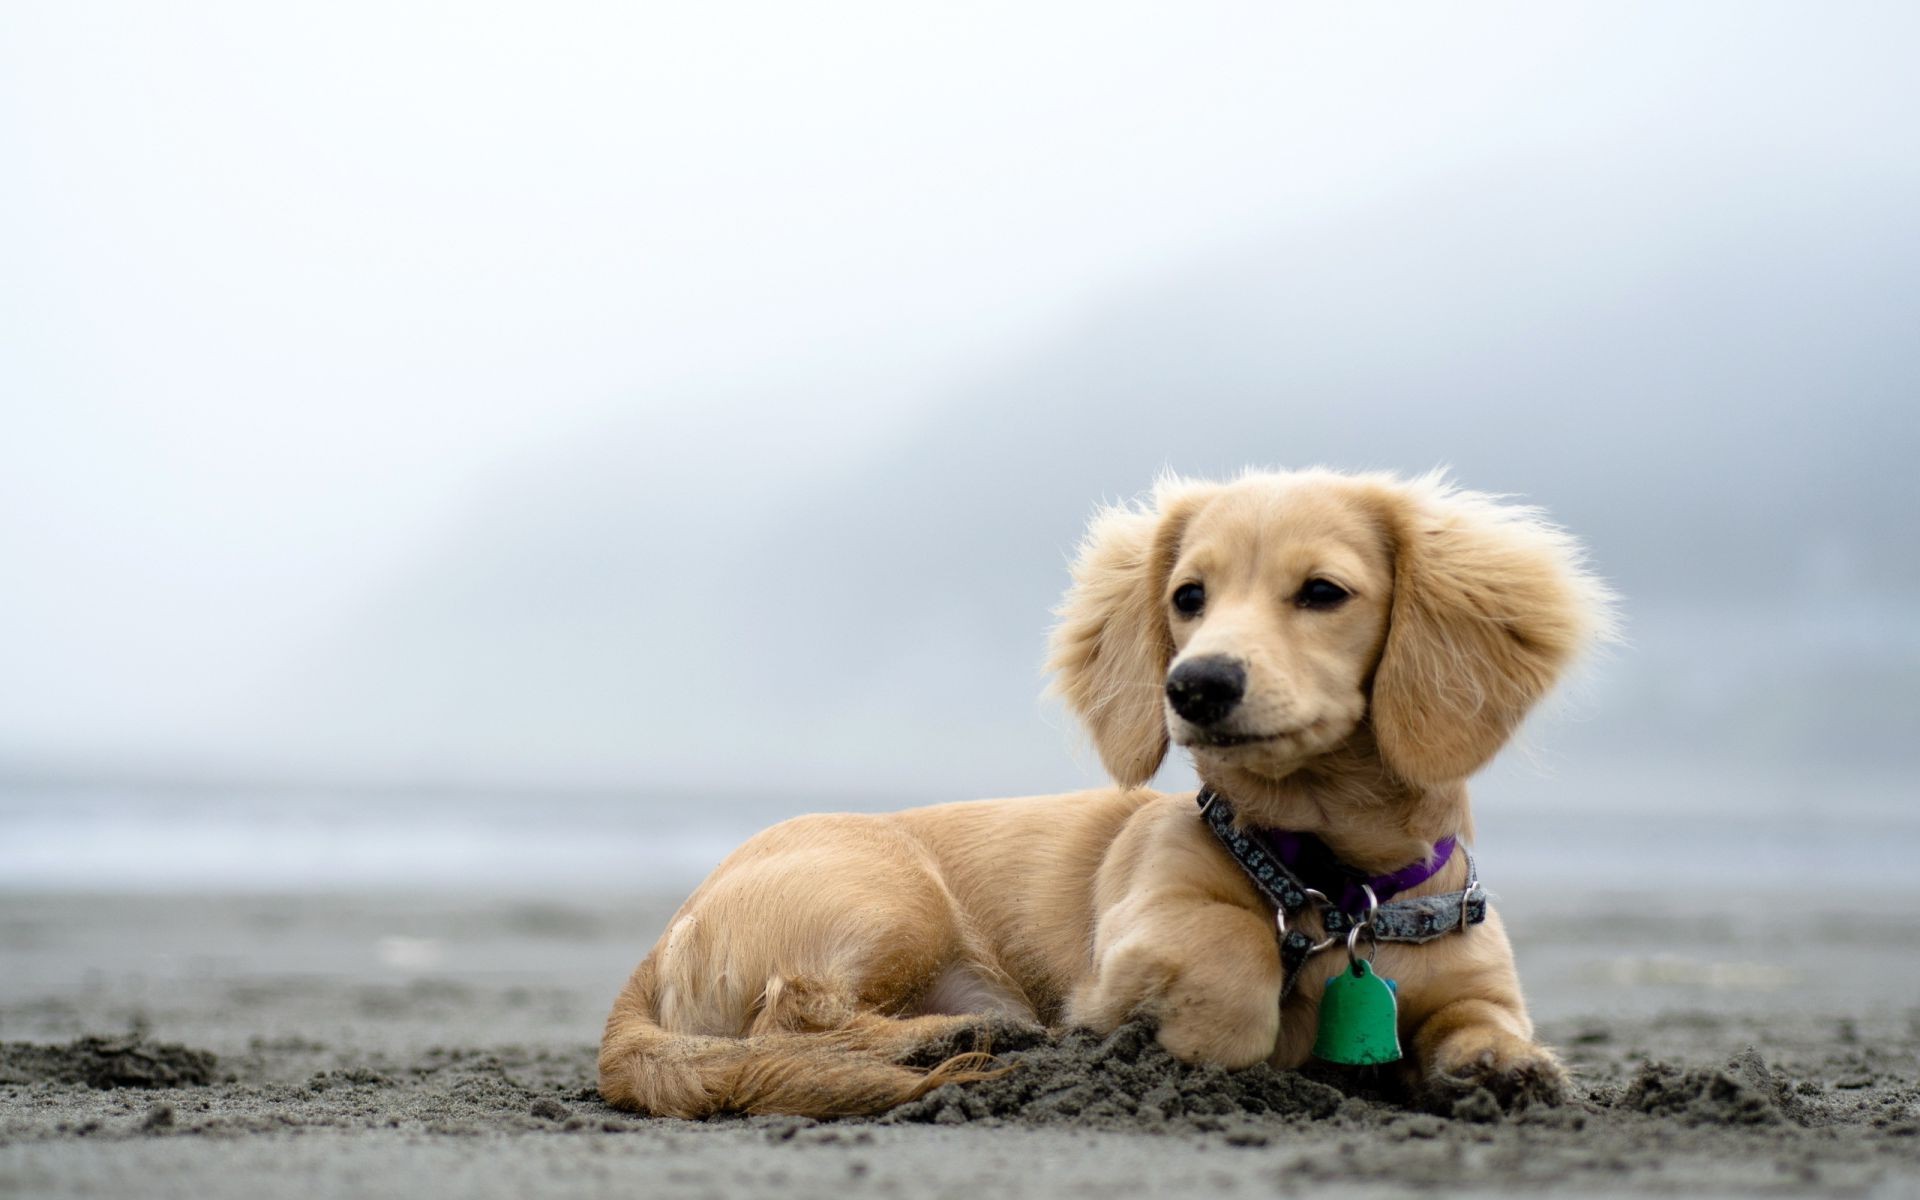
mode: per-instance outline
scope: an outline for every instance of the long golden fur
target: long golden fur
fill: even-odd
[[[1154,1019],[1162,1045],[1184,1061],[1295,1066],[1307,1059],[1322,985],[1344,956],[1313,958],[1283,1006],[1273,913],[1196,817],[1192,797],[1144,789],[1174,743],[1188,749],[1203,781],[1231,798],[1244,822],[1318,834],[1350,865],[1382,872],[1428,856],[1440,838],[1472,835],[1465,779],[1486,763],[1581,649],[1609,629],[1609,601],[1572,540],[1527,510],[1426,479],[1316,471],[1252,474],[1224,483],[1163,479],[1147,504],[1101,511],[1080,548],[1048,663],[1118,786],[1076,794],[951,804],[884,815],[807,815],[765,830],[728,857],[687,900],[614,1004],[599,1059],[601,1092],[610,1104],[684,1118],[729,1111],[825,1116],[879,1112],[942,1084],[991,1075],[990,1040],[1037,1026],[1111,1029],[1136,1016]],[[1412,1085],[1439,1098],[1486,1086],[1504,1098],[1557,1099],[1564,1076],[1552,1052],[1534,1041],[1502,925],[1497,916],[1425,946],[1381,945],[1378,967],[1398,982]],[[1211,654],[1245,663],[1245,692],[1226,735],[1185,722],[1165,699],[1169,668]],[[1466,866],[1458,855],[1412,896],[1460,889]],[[1307,580],[1328,580],[1348,595],[1331,608],[1302,601]],[[1184,584],[1204,587],[1204,609],[1188,617],[1172,599]]]

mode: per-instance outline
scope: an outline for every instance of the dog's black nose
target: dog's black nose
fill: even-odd
[[[1165,688],[1169,702],[1179,716],[1196,725],[1207,726],[1218,722],[1238,704],[1245,692],[1246,669],[1239,660],[1225,656],[1216,655],[1191,659],[1180,664],[1170,673]]]

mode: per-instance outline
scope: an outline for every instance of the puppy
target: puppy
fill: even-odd
[[[1487,762],[1585,645],[1610,630],[1609,599],[1572,540],[1528,511],[1442,482],[1316,471],[1248,474],[1227,484],[1163,479],[1147,504],[1099,512],[1080,549],[1048,664],[1118,787],[1062,795],[950,804],[890,814],[801,816],[760,833],[725,860],[687,900],[613,1005],[599,1057],[600,1092],[610,1104],[651,1114],[694,1118],[723,1111],[831,1116],[879,1112],[941,1085],[994,1075],[987,1047],[1045,1026],[1108,1031],[1137,1016],[1153,1020],[1165,1049],[1185,1062],[1293,1067],[1309,1058],[1326,983],[1353,961],[1337,947],[1290,962],[1274,904],[1226,842],[1317,846],[1340,880],[1412,880],[1406,899],[1470,892],[1469,855],[1450,851],[1473,832],[1464,780]],[[1552,1051],[1535,1042],[1499,916],[1482,908],[1422,944],[1378,943],[1373,970],[1397,981],[1397,1026],[1412,1084],[1439,1102],[1486,1086],[1503,1100],[1557,1101],[1565,1076]],[[1189,752],[1208,796],[1230,800],[1233,825],[1214,829],[1190,796],[1143,789],[1173,744]],[[1351,929],[1367,915],[1337,897],[1291,918],[1319,949],[1322,929]]]

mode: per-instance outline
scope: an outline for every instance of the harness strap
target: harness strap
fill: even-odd
[[[1283,918],[1277,924],[1283,973],[1282,1000],[1291,992],[1301,967],[1325,942],[1317,942],[1298,927],[1298,920],[1316,907],[1307,887],[1255,837],[1234,825],[1232,802],[1207,788],[1196,796],[1203,821],[1268,902],[1274,905]],[[1471,852],[1463,845],[1468,874],[1468,886],[1461,891],[1413,899],[1396,899],[1375,907],[1367,936],[1381,941],[1420,944],[1485,921],[1488,903]],[[1365,914],[1350,914],[1328,901],[1320,913],[1327,938],[1342,936],[1367,919]]]

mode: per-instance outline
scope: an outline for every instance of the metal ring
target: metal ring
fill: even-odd
[[[1310,944],[1305,956],[1309,958],[1322,952],[1336,944],[1340,940],[1336,937],[1329,936],[1316,943]],[[1276,910],[1280,929],[1283,938],[1289,933],[1284,910]]]
[[[1375,919],[1378,908],[1378,897],[1370,885],[1363,882],[1360,886],[1366,897],[1367,905],[1364,916],[1356,919],[1350,929],[1346,939],[1350,970],[1358,965],[1357,939],[1363,929],[1369,933],[1372,950],[1368,958],[1369,964],[1377,956],[1378,938],[1375,928]]]
[[[1357,967],[1359,960],[1357,952],[1357,939],[1363,928],[1369,931],[1371,951],[1367,959],[1370,965],[1377,956],[1379,938],[1371,932],[1371,922],[1360,922],[1352,926],[1346,938],[1346,947],[1349,960],[1349,969]]]
[[[1322,892],[1314,888],[1302,886],[1300,890],[1310,906],[1317,905],[1324,909],[1331,909],[1333,905],[1329,898]],[[1286,910],[1276,903],[1276,913],[1279,929],[1283,935],[1289,932]],[[1330,937],[1314,948],[1314,953],[1331,945],[1337,939]]]
[[[1350,968],[1357,966],[1359,959],[1357,952],[1357,940],[1363,930],[1367,932],[1370,942],[1370,952],[1366,960],[1371,964],[1377,956],[1379,944],[1379,938],[1372,921],[1368,918],[1353,923],[1346,937],[1346,945]]]
[[[1325,894],[1316,889],[1302,886],[1301,890],[1310,905],[1316,904],[1327,910],[1333,909],[1332,902]],[[1335,945],[1340,939],[1336,936],[1327,936],[1316,943],[1312,943],[1306,953],[1307,958],[1316,955]],[[1283,938],[1291,933],[1285,908],[1277,904],[1275,905],[1277,927]]]
[[[1333,904],[1325,894],[1314,888],[1302,886],[1301,890],[1310,906],[1317,904],[1324,910],[1330,910]],[[1309,951],[1309,955],[1316,954],[1334,945],[1338,939],[1334,936],[1326,936],[1319,942],[1313,945]],[[1286,931],[1285,914],[1280,912],[1281,930]]]

